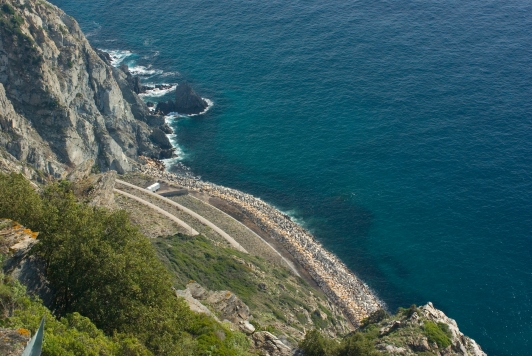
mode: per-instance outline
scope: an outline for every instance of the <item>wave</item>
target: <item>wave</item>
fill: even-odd
[[[169,86],[171,87],[167,88],[162,89],[155,86],[158,84],[149,83],[151,84],[145,84],[144,87],[146,87],[150,88],[139,94],[140,97],[160,97],[165,95],[175,90],[177,86],[176,84],[172,84],[160,83],[165,86]]]
[[[186,154],[183,149],[178,143],[177,137],[178,136],[174,133],[170,134],[166,134],[173,148],[176,155],[176,157],[174,157],[162,160],[164,163],[166,168],[167,167],[171,167],[175,166],[181,161],[185,159],[187,155]],[[165,119],[168,125],[169,124],[174,120],[167,116],[166,115]]]
[[[121,65],[125,59],[133,55],[132,51],[126,50],[113,50],[101,49],[101,51],[108,53],[111,58],[111,64],[115,67],[117,67]]]
[[[140,66],[133,66],[129,68],[130,73],[134,75],[146,77],[154,76],[155,75],[161,74],[165,71],[157,69],[152,69],[150,64],[148,67],[138,65]]]
[[[206,109],[205,107],[205,110],[197,114],[184,115],[182,116],[186,116],[190,117],[202,115],[204,114],[211,109],[214,104],[214,102],[209,99],[205,98],[201,98],[206,101],[208,105]]]

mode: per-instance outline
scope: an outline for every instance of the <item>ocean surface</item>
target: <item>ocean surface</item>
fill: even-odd
[[[489,355],[529,355],[532,345],[532,3],[528,0],[463,0],[255,1],[55,0],[51,1],[76,18],[94,46],[111,52],[141,76],[144,83],[177,83],[185,80],[214,105],[204,115],[171,119],[181,161],[204,179],[254,194],[292,216],[357,273],[392,309],[431,301],[456,321],[463,332],[476,340]],[[169,91],[148,95],[145,100],[158,101],[173,96]]]

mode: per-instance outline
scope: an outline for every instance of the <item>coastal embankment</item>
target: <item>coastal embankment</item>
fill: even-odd
[[[286,215],[260,199],[237,190],[198,180],[189,176],[181,176],[166,171],[159,162],[148,161],[148,163],[139,167],[141,172],[155,178],[190,190],[207,194],[212,197],[221,199],[238,209],[275,240],[281,243],[299,264],[304,268],[323,291],[343,312],[347,319],[355,326],[371,313],[385,306],[364,282],[352,272],[334,255],[325,249],[310,233],[294,222]]]

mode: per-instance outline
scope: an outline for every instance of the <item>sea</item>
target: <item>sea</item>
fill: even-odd
[[[307,229],[361,278],[385,301],[389,310],[432,302],[457,322],[462,332],[476,340],[489,355],[530,355],[532,347],[532,2],[528,0],[305,0],[106,0],[51,0],[77,20],[93,46],[110,52],[116,64],[124,63],[148,85],[189,82],[199,94],[213,103],[206,113],[195,116],[174,115],[168,118],[179,157],[167,162],[170,170],[182,163],[202,179],[253,194],[281,210]],[[148,92],[143,99],[155,102],[173,97],[171,90]]]

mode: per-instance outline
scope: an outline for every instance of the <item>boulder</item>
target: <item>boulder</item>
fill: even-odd
[[[26,345],[30,340],[30,331],[26,329],[21,328],[17,329],[8,329],[0,328],[0,354],[6,356],[18,356],[22,354]]]
[[[159,112],[165,115],[169,114],[170,112],[174,112],[176,111],[174,102],[170,100],[166,102],[159,102],[156,107],[155,111],[158,112]]]
[[[127,81],[129,85],[131,90],[137,94],[141,93],[143,87],[138,76],[133,76],[130,72],[128,66],[125,64],[121,64],[120,69],[125,73],[127,77]]]
[[[229,291],[216,291],[214,292],[210,292],[208,296],[206,297],[205,302],[211,305],[216,310],[220,312],[220,318],[228,320],[233,323],[237,324],[241,321],[248,319],[250,315],[250,311],[247,305],[239,298],[233,293]]]
[[[164,159],[168,159],[174,157],[176,157],[174,150],[175,149],[162,149],[159,153],[159,155],[158,159],[162,160]]]
[[[68,180],[72,182],[77,180],[86,178],[91,173],[92,167],[93,167],[95,163],[94,159],[87,159],[76,167],[75,169],[71,171],[67,177]]]
[[[173,148],[168,138],[165,133],[161,130],[157,128],[154,128],[150,136],[149,137],[152,142],[157,145],[163,149],[169,149]]]
[[[255,332],[255,328],[249,321],[245,320],[245,321],[240,322],[239,327],[243,332],[249,335],[249,334],[253,334]]]
[[[37,237],[38,233],[30,230],[9,219],[0,219],[0,254],[6,256],[2,271],[10,278],[16,279],[25,286],[28,294],[38,296],[43,302],[44,306],[50,307],[53,300],[53,292],[48,281],[45,276],[45,263],[43,259],[35,254],[29,253],[34,245],[38,243]]]
[[[268,356],[287,356],[291,355],[291,348],[282,343],[277,337],[270,333],[266,331],[260,331],[262,332],[257,332],[252,335],[253,340],[255,345],[255,349],[259,351],[261,355]]]
[[[165,124],[165,120],[164,116],[160,115],[148,115],[146,118],[146,122],[149,126],[154,127],[158,127]]]
[[[183,83],[178,85],[176,89],[175,98],[174,105],[175,103],[175,111],[185,114],[198,114],[204,111],[208,106],[207,102],[196,93],[188,83]]]
[[[191,295],[195,298],[200,300],[204,299],[207,295],[207,293],[206,289],[196,282],[192,282],[187,285],[187,289],[190,290]]]
[[[102,174],[97,175],[89,177],[90,183],[90,190],[88,193],[89,204],[95,206],[105,207],[110,208],[114,208],[114,197],[113,190],[115,187],[115,181],[117,177],[117,173],[112,170]]]
[[[173,134],[173,130],[172,129],[169,125],[165,123],[166,124],[164,124],[160,126],[159,125],[159,129],[165,133],[166,134]]]

